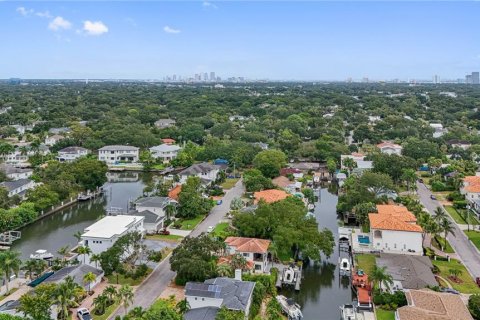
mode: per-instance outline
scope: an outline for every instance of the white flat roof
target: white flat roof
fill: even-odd
[[[116,216],[109,216],[105,217],[86,228],[84,234],[82,234],[82,237],[86,237],[101,238],[109,239],[116,235],[121,235],[125,232],[128,231],[130,226],[134,223],[144,219],[144,217],[125,215],[118,215]]]

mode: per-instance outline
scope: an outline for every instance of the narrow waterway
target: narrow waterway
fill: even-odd
[[[334,253],[330,258],[323,257],[322,261],[316,265],[305,266],[304,271],[304,278],[301,285],[301,290],[298,292],[290,291],[282,293],[292,298],[301,305],[303,314],[305,320],[336,320],[341,318],[339,307],[346,303],[351,303],[354,296],[352,294],[349,279],[339,275],[338,256],[338,247],[335,247]],[[324,228],[328,228],[334,233],[336,244],[338,241],[338,221],[336,211],[336,207],[338,198],[336,194],[329,192],[327,188],[322,188],[320,192],[319,200],[316,204],[315,213],[320,229]]]
[[[109,181],[104,186],[105,192],[103,196],[90,201],[80,202],[62,210],[22,229],[22,238],[13,243],[12,250],[20,251],[22,259],[28,259],[31,253],[39,249],[45,249],[54,254],[62,247],[67,245],[73,248],[77,243],[77,239],[73,236],[76,232],[85,230],[83,229],[90,225],[100,217],[105,215],[106,209],[112,207],[126,209],[129,201],[133,200],[142,194],[143,189],[148,182],[152,179],[152,175],[140,173],[116,173],[114,174],[109,174]]]

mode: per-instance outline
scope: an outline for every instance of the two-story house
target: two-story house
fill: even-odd
[[[98,150],[98,160],[106,162],[108,164],[114,164],[120,162],[138,162],[139,158],[139,148],[133,146],[119,145],[111,145],[109,146],[104,146]]]
[[[180,181],[181,184],[185,183],[188,177],[194,176],[198,177],[202,180],[202,184],[207,185],[217,180],[219,174],[221,170],[221,166],[208,163],[204,162],[205,163],[201,163],[195,164],[185,169],[179,173]]]
[[[167,163],[176,158],[178,154],[178,153],[181,149],[182,148],[176,145],[163,144],[156,146],[155,146],[149,149],[153,158],[158,159],[160,159],[163,163]]]
[[[176,121],[173,119],[158,119],[154,124],[157,128],[162,129],[169,128],[167,127],[172,127],[176,125]]]
[[[379,148],[381,152],[387,154],[391,155],[392,154],[401,155],[403,147],[399,145],[391,142],[385,141],[377,145],[377,148]]]
[[[176,206],[177,202],[167,197],[162,197],[155,196],[151,197],[146,197],[138,199],[134,204],[135,208],[135,211],[129,213],[130,215],[141,216],[145,217],[144,224],[144,228],[147,233],[155,233],[160,230],[164,228],[164,221],[167,215],[167,206],[171,205]]]
[[[54,145],[66,137],[56,134],[53,135],[47,136],[45,139],[45,145],[49,146],[53,146]]]
[[[5,164],[0,164],[0,171],[4,172],[4,173],[8,179],[14,180],[25,179],[29,178],[33,173],[33,169],[23,168],[18,168],[11,165]]]
[[[460,193],[464,195],[466,200],[472,205],[475,201],[480,200],[480,176],[466,176],[463,180],[462,184],[460,188]]]
[[[8,196],[11,197],[17,195],[22,198],[24,198],[27,191],[34,188],[36,186],[35,182],[29,179],[18,179],[20,180],[11,181],[7,181],[0,183],[0,187],[4,187],[8,192]]]
[[[226,247],[226,251],[228,255],[233,255],[238,254],[244,257],[247,262],[253,263],[253,271],[257,273],[263,273],[267,271],[268,257],[268,249],[270,245],[271,241],[269,240],[255,238],[235,237],[227,237],[225,240]]]
[[[81,157],[86,156],[88,155],[90,151],[88,149],[80,147],[72,146],[71,147],[67,147],[62,149],[58,151],[57,160],[61,162],[71,162],[76,160]]]

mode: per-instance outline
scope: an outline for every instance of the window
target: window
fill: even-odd
[[[195,297],[195,300],[197,300],[197,297]]]
[[[397,248],[397,244],[395,243],[394,245],[394,249],[396,249]]]
[[[243,253],[244,258],[245,257],[248,257],[249,254],[247,253]]]

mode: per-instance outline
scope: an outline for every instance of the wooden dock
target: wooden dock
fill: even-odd
[[[21,232],[19,231],[7,231],[0,234],[0,246],[5,247],[7,247],[7,249],[3,249],[7,251],[9,246],[10,247],[13,243],[13,242],[21,238]]]

